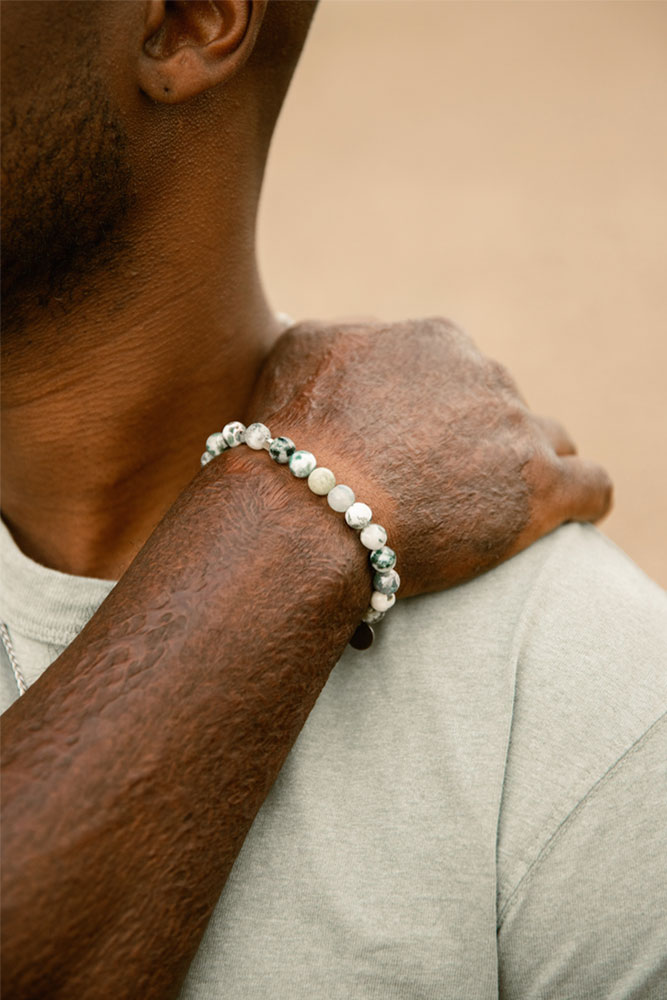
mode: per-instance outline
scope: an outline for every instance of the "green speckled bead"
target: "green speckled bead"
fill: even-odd
[[[238,421],[234,421],[225,425],[222,430],[222,436],[225,443],[228,447],[236,447],[243,443],[245,439],[245,432],[246,428],[244,424]]]
[[[286,437],[281,436],[273,439],[270,446],[269,451],[270,456],[279,464],[287,464],[294,453],[296,449],[293,441]]]
[[[399,589],[400,583],[400,578],[397,572],[393,569],[386,572],[379,573],[375,573],[373,580],[373,585],[376,591],[385,595],[392,595]]]
[[[212,456],[216,456],[222,453],[228,447],[224,439],[222,432],[216,432],[208,436],[206,443],[206,450],[211,453]]]
[[[205,451],[202,455],[200,461],[202,466],[207,464],[215,457],[210,451]]]
[[[370,561],[373,567],[379,572],[385,572],[392,569],[396,563],[396,554],[390,547],[385,546],[372,552],[370,556]]]
[[[315,456],[311,453],[307,451],[300,450],[294,452],[289,461],[289,467],[294,476],[298,478],[306,478],[313,472],[317,464]]]

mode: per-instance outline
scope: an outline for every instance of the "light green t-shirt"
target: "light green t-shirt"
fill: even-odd
[[[667,997],[667,600],[664,593],[593,527],[569,524],[491,573],[446,593],[401,601],[377,631],[376,643],[368,653],[346,652],[333,672],[246,839],[184,985],[182,1000],[468,1000],[502,997],[541,1000],[656,1000]],[[40,567],[22,554],[2,526],[0,618],[7,623],[27,680],[31,683],[77,634],[114,583],[73,577]],[[0,686],[4,709],[16,695],[15,681],[3,652]]]

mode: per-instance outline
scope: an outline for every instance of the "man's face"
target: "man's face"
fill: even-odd
[[[125,216],[130,202],[130,173],[125,136],[120,116],[111,101],[99,58],[98,38],[105,25],[107,3],[52,0],[6,0],[0,6],[2,21],[2,252],[4,315],[9,326],[18,316],[20,303],[28,289],[44,301],[71,291],[81,277],[112,256],[119,223]]]

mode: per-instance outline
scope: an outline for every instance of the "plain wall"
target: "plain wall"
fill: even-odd
[[[270,160],[260,223],[263,274],[274,305],[297,318],[372,315],[388,319],[435,314],[447,315],[465,328],[485,351],[507,364],[533,408],[560,418],[572,432],[581,453],[605,463],[616,484],[616,508],[602,528],[660,583],[667,585],[667,420],[665,414],[667,363],[667,4],[634,2],[449,2],[414,0],[323,0],[279,124]]]

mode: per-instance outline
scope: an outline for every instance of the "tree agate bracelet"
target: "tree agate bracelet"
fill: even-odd
[[[206,449],[200,458],[202,466],[227,449],[244,444],[254,450],[266,450],[277,464],[287,464],[295,477],[307,479],[308,486],[314,494],[327,497],[327,502],[332,509],[343,514],[349,527],[358,532],[361,543],[370,551],[370,561],[373,571],[373,591],[368,608],[350,641],[350,645],[357,649],[366,649],[372,644],[374,637],[372,625],[380,621],[395,602],[401,579],[395,569],[396,553],[386,545],[387,533],[381,525],[372,522],[372,512],[368,504],[357,502],[352,488],[338,483],[331,469],[318,466],[315,456],[309,451],[297,450],[293,441],[286,437],[271,437],[270,429],[260,422],[247,426],[237,420],[225,425],[221,431],[211,434],[206,441]]]

